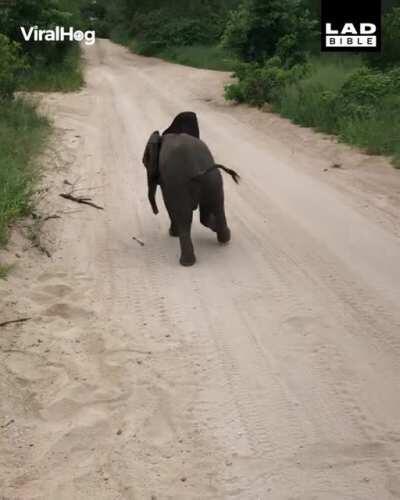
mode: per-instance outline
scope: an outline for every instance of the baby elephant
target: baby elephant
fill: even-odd
[[[196,261],[191,236],[191,228],[193,211],[200,207],[200,220],[202,224],[215,232],[220,243],[227,243],[231,236],[225,217],[223,182],[220,169],[224,170],[231,175],[237,184],[240,176],[232,170],[215,163],[207,145],[195,136],[184,133],[168,133],[161,136],[157,130],[150,136],[144,153],[143,162],[147,170],[149,200],[154,213],[158,213],[155,197],[157,185],[161,186],[163,197],[171,222],[170,235],[179,237],[181,249],[180,263],[184,266],[192,266]]]

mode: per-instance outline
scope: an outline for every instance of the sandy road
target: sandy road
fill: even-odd
[[[400,176],[381,159],[368,157],[265,112],[224,104],[220,94],[227,75],[177,66],[135,56],[105,40],[86,50],[88,86],[79,95],[47,97],[46,105],[58,131],[57,162],[45,179],[54,194],[47,202],[64,217],[49,222],[53,259],[37,255],[27,257],[0,291],[3,317],[17,313],[32,316],[30,323],[4,328],[0,337],[0,497],[9,500],[225,499],[318,500],[386,500],[400,498],[400,228],[399,212]],[[219,247],[212,234],[195,221],[193,235],[198,262],[192,269],[178,266],[178,241],[167,236],[167,214],[153,215],[148,205],[141,157],[146,140],[153,130],[165,128],[178,111],[193,110],[198,113],[202,135],[219,161],[239,171],[244,179],[240,187],[225,177],[227,213],[234,239],[228,247]],[[57,198],[65,179],[74,180],[106,208],[104,212],[77,206]],[[144,242],[144,247],[132,240],[132,235]]]

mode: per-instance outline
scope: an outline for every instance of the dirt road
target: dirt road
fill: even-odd
[[[63,218],[46,221],[44,241],[52,253],[51,260],[35,251],[26,252],[7,283],[0,285],[1,317],[30,316],[30,322],[0,328],[0,497],[9,500],[225,499],[312,500],[388,500],[400,498],[400,175],[382,159],[366,156],[266,112],[224,104],[221,93],[228,75],[138,57],[106,40],[86,50],[87,86],[80,94],[45,97],[44,105],[55,120],[57,138],[44,185],[50,189],[42,208]],[[216,160],[240,172],[244,181],[238,186],[225,176],[227,212],[233,236],[230,246],[220,248],[212,234],[195,221],[193,235],[198,262],[192,269],[178,266],[178,242],[167,235],[168,223],[165,211],[155,218],[146,200],[145,173],[141,160],[146,139],[153,130],[165,128],[177,112],[194,109],[198,114],[202,136],[214,153]],[[57,196],[70,188],[63,180],[74,183],[78,194],[89,193],[105,211],[76,205]]]

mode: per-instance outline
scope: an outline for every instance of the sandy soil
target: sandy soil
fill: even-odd
[[[79,94],[46,96],[42,105],[54,119],[57,136],[49,153],[49,169],[42,183],[48,192],[40,207],[46,215],[60,214],[43,225],[42,244],[51,252],[51,259],[36,250],[22,251],[25,243],[16,233],[7,258],[18,262],[8,281],[0,283],[1,321],[29,315],[30,322],[0,328],[0,498],[9,500],[226,499],[318,500],[388,500],[400,498],[400,202],[400,174],[381,158],[367,156],[271,114],[223,103],[221,90],[227,74],[189,68],[138,57],[107,41],[86,50],[88,86]],[[219,247],[212,234],[195,222],[193,232],[198,262],[192,269],[178,266],[178,242],[168,236],[167,214],[153,215],[146,199],[145,172],[141,160],[145,143],[152,130],[165,128],[178,111],[193,110],[198,113],[202,135],[219,161],[240,172],[244,181],[238,186],[225,177],[227,212],[234,239],[228,247]],[[71,188],[63,180],[76,183],[77,194],[89,194],[105,211],[78,205],[57,196]]]

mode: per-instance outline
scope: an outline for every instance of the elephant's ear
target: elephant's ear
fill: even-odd
[[[163,133],[163,135],[170,134],[176,134],[185,133],[192,136],[196,138],[200,137],[199,127],[198,123],[197,116],[194,112],[187,111],[180,113],[176,116],[171,124]]]
[[[143,163],[147,170],[150,177],[154,179],[158,177],[158,173],[159,171],[158,167],[159,153],[162,139],[158,131],[154,131],[151,135],[148,141],[144,152],[143,159]]]

